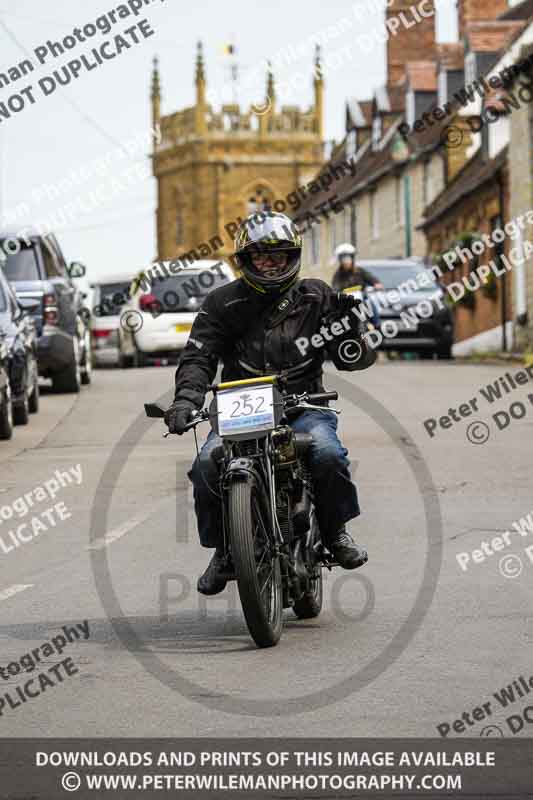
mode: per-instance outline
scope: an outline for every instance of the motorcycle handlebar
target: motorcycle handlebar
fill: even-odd
[[[326,392],[309,394],[306,398],[308,402],[315,403],[321,401],[330,401],[328,400],[336,401],[338,398],[338,391],[329,391],[331,392]]]

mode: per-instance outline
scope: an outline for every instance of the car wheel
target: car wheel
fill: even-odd
[[[29,400],[27,390],[25,390],[22,400],[13,405],[13,421],[15,425],[27,425],[29,421]]]
[[[86,335],[84,363],[81,367],[81,383],[84,385],[90,385],[92,380],[92,364],[90,346],[90,340],[88,340]]]
[[[9,388],[6,388],[3,393],[0,400],[0,439],[4,440],[8,440],[12,438],[13,430],[13,413],[11,401],[11,396]]]
[[[29,398],[29,413],[33,414],[37,413],[39,409],[40,399],[40,393],[38,377],[36,375],[32,391]]]
[[[435,354],[431,351],[420,352],[420,359],[425,360],[433,360],[434,355]]]
[[[125,355],[120,347],[119,353],[118,364],[121,369],[126,369],[134,367],[134,355]]]
[[[138,368],[143,368],[148,366],[148,360],[146,354],[142,351],[136,346],[135,349],[134,362],[134,366]]]
[[[442,348],[437,351],[437,356],[439,360],[453,360],[452,347],[448,346]]]
[[[58,393],[79,393],[81,389],[81,370],[79,362],[77,340],[73,339],[73,358],[70,364],[63,370],[52,377],[53,390]]]

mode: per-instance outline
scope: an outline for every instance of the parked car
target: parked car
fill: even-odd
[[[12,284],[19,299],[37,302],[38,306],[33,314],[37,326],[38,340],[38,367],[40,376],[51,379],[55,392],[79,392],[81,383],[87,384],[91,381],[90,335],[88,326],[84,320],[82,295],[73,283],[73,279],[81,277],[87,272],[82,264],[73,261],[68,267],[56,237],[52,234],[43,235],[25,228],[23,239],[16,232],[0,231],[0,249],[6,257],[3,269],[6,277]]]
[[[451,359],[454,336],[453,316],[450,308],[443,302],[435,302],[436,297],[443,301],[445,297],[443,289],[422,262],[415,259],[390,259],[388,260],[358,260],[359,265],[373,274],[383,284],[384,290],[373,290],[372,295],[373,302],[379,307],[380,327],[383,333],[381,348],[390,351],[418,353],[422,358],[433,358],[435,353],[439,359]],[[418,315],[416,319],[409,321],[405,312],[417,304],[422,300],[430,300],[433,305],[433,313],[426,318]],[[395,336],[387,336],[383,326],[386,321],[393,321],[397,327],[399,333]],[[395,291],[399,294],[399,302],[390,303],[388,292]],[[397,300],[396,294],[391,298]]]
[[[107,276],[100,281],[90,284],[93,289],[91,327],[92,359],[95,366],[119,364],[119,337],[120,319],[123,308],[129,301],[130,297],[129,290],[136,273],[122,273]]]
[[[0,439],[4,440],[11,439],[13,432],[13,415],[11,397],[11,391],[9,379],[10,364],[9,353],[9,349],[6,340],[7,336],[0,336]]]
[[[129,302],[122,311],[119,332],[120,363],[122,367],[146,366],[152,358],[164,358],[175,361],[186,344],[196,315],[209,292],[234,280],[234,274],[230,266],[220,261],[200,260],[192,263],[177,274],[162,278],[155,278],[148,283],[142,280],[144,273],[139,273],[134,282]]]
[[[39,383],[37,363],[37,335],[35,323],[30,312],[35,311],[38,303],[34,301],[17,300],[15,293],[0,270],[0,334],[8,350],[8,366],[11,395],[12,415],[14,424],[23,425],[28,423],[30,413],[37,413],[39,406]]]

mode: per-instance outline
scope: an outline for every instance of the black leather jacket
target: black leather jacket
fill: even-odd
[[[223,363],[222,381],[227,381],[285,372],[287,392],[322,391],[322,365],[325,358],[329,357],[338,368],[346,370],[363,369],[373,364],[376,358],[375,353],[361,338],[367,327],[356,316],[341,305],[346,299],[342,298],[320,279],[301,279],[282,295],[275,298],[259,295],[240,279],[212,291],[207,297],[194,322],[188,342],[181,355],[176,374],[176,399],[188,399],[198,408],[202,407],[207,388],[214,380],[219,360]],[[314,347],[309,340],[320,332],[321,327],[341,318],[348,319],[344,331],[322,347]],[[346,340],[360,342],[362,356],[353,364],[347,363],[338,357],[339,345]],[[344,327],[337,323],[336,332]]]
[[[338,291],[361,284],[362,287],[379,285],[379,280],[371,273],[367,270],[356,265],[353,269],[348,270],[338,267],[332,278],[332,287]]]

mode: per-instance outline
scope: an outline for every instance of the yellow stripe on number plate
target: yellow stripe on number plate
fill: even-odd
[[[267,383],[274,383],[276,380],[276,376],[264,376],[248,379],[244,379],[221,383],[217,384],[217,390],[221,390],[231,388],[238,386],[251,385],[256,384]]]
[[[190,331],[192,326],[191,323],[183,323],[181,324],[176,324],[175,328],[178,333],[184,332],[188,332]]]

